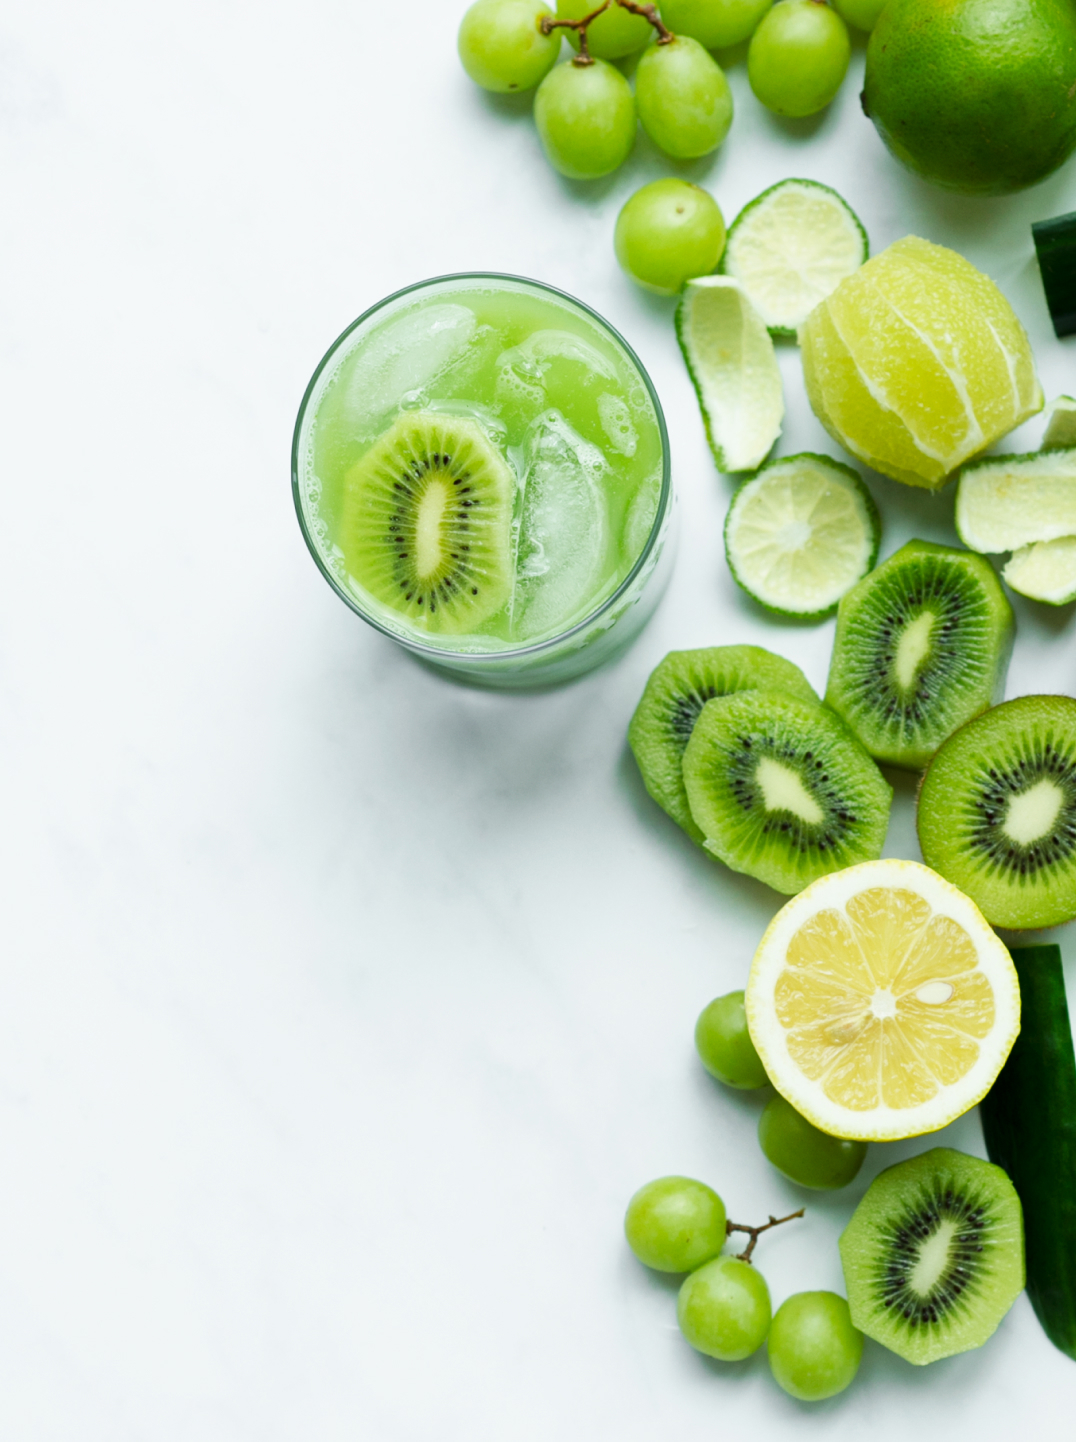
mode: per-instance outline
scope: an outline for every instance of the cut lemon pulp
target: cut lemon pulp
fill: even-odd
[[[894,1140],[937,1130],[963,1114],[990,1089],[1019,1031],[1020,999],[1016,971],[1006,949],[971,900],[929,868],[909,861],[882,860],[861,864],[821,878],[788,903],[771,922],[753,961],[745,998],[750,1033],[770,1079],[799,1112],[828,1134],[859,1140]]]

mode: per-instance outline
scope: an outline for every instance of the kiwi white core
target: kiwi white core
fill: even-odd
[[[950,1218],[943,1218],[936,1229],[920,1244],[916,1261],[908,1277],[909,1288],[919,1296],[928,1296],[946,1272],[949,1262],[951,1245],[959,1230],[958,1222]]]
[[[770,757],[765,757],[760,761],[755,774],[757,782],[762,792],[766,811],[789,811],[808,824],[819,824],[824,818],[824,812],[806,789],[800,777],[795,771]]]
[[[905,627],[898,642],[894,664],[895,678],[900,689],[905,692],[910,691],[915,683],[919,672],[930,651],[930,640],[937,619],[932,611],[924,611]]]
[[[435,480],[428,483],[417,508],[415,540],[415,565],[418,576],[423,579],[433,574],[441,564],[443,557],[441,527],[448,501],[448,488],[441,480]]]
[[[1010,839],[1021,845],[1028,845],[1051,833],[1064,802],[1064,794],[1056,783],[1047,778],[1042,778],[1031,788],[1010,798],[1002,830]]]

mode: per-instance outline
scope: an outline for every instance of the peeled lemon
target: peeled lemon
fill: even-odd
[[[1008,952],[970,899],[927,867],[910,861],[880,860],[857,865],[821,878],[789,902],[773,919],[754,958],[745,995],[749,1032],[767,1073],[777,1090],[808,1120],[830,1135],[857,1140],[895,1140],[937,1130],[963,1114],[991,1088],[1019,1032],[1020,996],[1017,975]]]
[[[799,333],[805,382],[812,408],[833,437],[853,455],[881,473],[911,485],[933,489],[942,487],[955,469],[1041,409],[1044,402],[1027,336],[1010,305],[992,281],[954,251],[908,235],[862,266],[812,311]]]

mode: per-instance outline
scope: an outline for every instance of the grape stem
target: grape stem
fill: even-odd
[[[737,1259],[750,1264],[753,1252],[762,1233],[791,1220],[804,1217],[805,1209],[800,1210],[780,1219],[776,1218],[771,1214],[767,1223],[761,1226],[755,1227],[738,1224],[730,1221],[726,1223],[726,1235],[731,1236],[735,1231],[750,1234],[750,1240],[745,1250],[737,1255]]]
[[[589,52],[587,33],[592,22],[614,5],[646,18],[658,32],[657,44],[664,45],[676,38],[661,21],[655,3],[639,4],[631,0],[604,0],[592,12],[580,19],[561,19],[548,15],[541,18],[540,27],[543,34],[549,35],[557,28],[573,29],[578,34],[580,47],[578,55],[570,62],[577,67],[586,67],[594,64],[594,59]]]

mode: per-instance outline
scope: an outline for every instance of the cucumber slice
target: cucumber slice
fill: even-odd
[[[676,314],[677,336],[699,401],[710,446],[719,470],[726,472],[753,471],[761,465],[780,434],[784,413],[783,388],[773,344],[764,322],[737,281],[725,276],[707,276],[688,282]]]
[[[880,540],[880,524],[877,507],[856,471],[823,455],[805,453],[769,463],[737,490],[729,509],[725,526],[725,549],[730,571],[743,590],[766,609],[780,616],[817,620],[834,612],[842,596],[875,566]]]
[[[1062,394],[1049,406],[1047,426],[1040,449],[1044,451],[1076,446],[1076,399]]]
[[[960,472],[956,501],[955,520],[959,537],[970,550],[987,553],[1014,551],[1031,544],[1076,535],[1076,446],[1036,453],[990,457],[966,465]]]
[[[766,190],[740,212],[729,231],[720,271],[738,280],[774,337],[793,337],[810,312],[869,258],[869,241],[863,225],[841,196],[829,187],[810,180],[787,179]]]
[[[1046,298],[1056,335],[1062,337],[1076,332],[1076,212],[1032,224],[1032,233]]]
[[[1068,536],[1023,547],[1014,552],[1002,572],[1002,578],[1013,590],[1031,599],[1055,606],[1067,604],[1076,599],[1076,536]]]
[[[1022,1201],[1025,1222],[1027,1289],[1034,1311],[1052,1343],[1076,1361],[1076,1145],[1076,1061],[1066,999],[1060,951],[1056,944],[1012,949],[1021,989],[1021,1031],[997,1082],[979,1106],[988,1156],[1008,1173]]]

